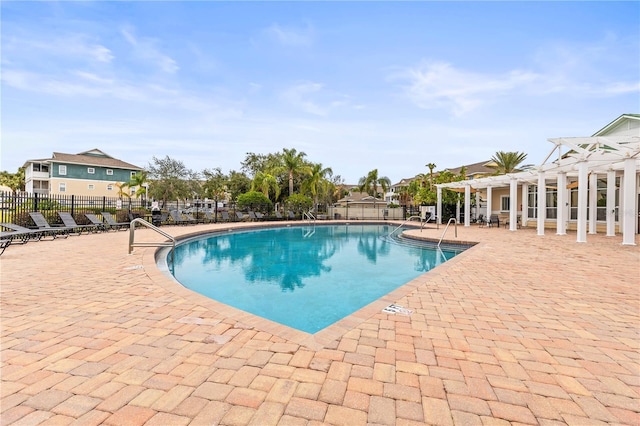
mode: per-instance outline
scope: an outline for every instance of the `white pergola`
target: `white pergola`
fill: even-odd
[[[569,203],[569,190],[566,186],[569,178],[578,189],[577,216],[577,242],[587,242],[587,225],[591,234],[596,234],[597,190],[597,178],[606,176],[607,185],[606,200],[606,232],[608,236],[615,236],[615,202],[616,178],[620,177],[620,192],[619,219],[624,245],[635,245],[635,238],[638,216],[638,179],[640,168],[640,136],[599,136],[595,137],[569,137],[548,139],[555,145],[542,164],[534,168],[521,172],[442,184],[437,184],[437,217],[441,224],[442,189],[464,190],[465,196],[464,226],[470,226],[470,195],[473,190],[485,189],[487,193],[487,212],[491,215],[491,192],[493,188],[510,187],[510,200],[517,200],[518,185],[522,185],[522,214],[526,215],[528,208],[528,184],[537,184],[537,235],[544,235],[546,216],[546,191],[548,187],[557,188],[557,207],[556,229],[558,235],[565,235],[568,220],[566,207]],[[517,203],[511,201],[509,212],[509,223],[511,232],[517,230]],[[558,156],[555,160],[548,162],[555,154]]]

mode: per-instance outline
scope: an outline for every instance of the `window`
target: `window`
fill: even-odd
[[[88,184],[88,188],[89,190],[93,190],[95,189],[95,185],[93,184]]]
[[[510,207],[510,197],[508,196],[501,196],[501,204],[500,202],[501,207],[501,211],[504,212],[509,211]]]
[[[60,183],[59,184],[59,192],[66,192],[66,183],[62,182]]]
[[[65,165],[59,165],[59,175],[66,175],[67,173],[67,166]]]
[[[113,170],[111,169],[107,169],[106,172],[107,175],[113,175]]]
[[[107,184],[107,191],[112,191],[113,189],[113,185],[109,184],[108,186]]]
[[[88,167],[87,169],[87,173],[90,174],[95,174],[95,168],[91,167]]]
[[[136,172],[135,171],[131,171],[130,174],[131,178],[132,177],[136,176]]]

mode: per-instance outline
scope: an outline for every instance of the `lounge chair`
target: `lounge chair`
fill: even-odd
[[[250,210],[248,212],[248,216],[251,221],[256,221],[257,219],[256,213]]]
[[[231,219],[229,215],[228,211],[223,211],[220,213],[223,221],[227,222],[231,221]]]
[[[37,227],[38,229],[48,231],[53,238],[57,238],[59,236],[64,236],[66,239],[72,231],[72,229],[65,226],[51,226],[41,212],[28,212],[31,218]]]
[[[116,230],[116,228],[112,228],[108,226],[103,221],[98,218],[96,214],[86,213],[84,214],[94,227],[95,226],[98,231],[101,231]]]
[[[295,214],[290,210],[288,212],[288,219],[293,220],[297,219],[296,218]]]
[[[79,236],[83,231],[88,233],[93,232],[97,232],[98,230],[97,226],[92,224],[90,225],[79,225],[75,220],[72,215],[68,212],[58,212],[58,214],[63,222],[63,223],[67,228],[71,228],[71,232],[77,233]]]
[[[277,210],[276,209],[275,214],[276,219],[281,220],[285,219],[284,218],[281,213]]]
[[[198,219],[197,219],[190,213],[183,213],[183,216],[186,218],[187,224],[194,224],[203,223],[205,222]]]
[[[0,239],[9,239],[13,241],[19,240],[23,243],[33,240],[37,241],[41,240],[44,236],[51,236],[55,238],[53,233],[49,231],[44,230],[27,228],[11,223],[0,223],[0,227],[10,230],[8,231],[0,231]]]
[[[210,211],[207,210],[203,212],[204,218],[204,222],[212,223],[215,222],[215,218]]]
[[[117,230],[125,230],[130,227],[130,223],[128,222],[117,222],[111,214],[110,212],[101,212],[101,214],[104,219],[109,227],[110,227]]]
[[[255,212],[256,219],[260,221],[264,220],[264,216],[263,214],[259,212]]]
[[[246,219],[249,216],[246,216],[242,213],[238,211],[235,212],[235,213],[238,220],[242,221]]]
[[[7,247],[11,244],[11,239],[0,239],[0,255],[2,255]]]
[[[184,225],[188,224],[188,222],[179,211],[175,210],[170,210],[169,213],[171,219],[171,223],[179,225]]]

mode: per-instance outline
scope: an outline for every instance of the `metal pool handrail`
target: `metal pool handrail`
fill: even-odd
[[[421,216],[417,215],[413,215],[415,216],[411,216],[408,218],[397,227],[391,231],[388,235],[390,236],[412,219],[417,218],[421,220]]]
[[[445,235],[448,228],[452,221],[454,222],[455,234],[456,239],[457,237],[457,222],[455,218],[450,218],[441,236],[437,246],[439,248],[442,241]]]
[[[175,238],[152,224],[141,218],[136,218],[130,222],[129,247],[128,253],[131,254],[133,250],[133,247],[172,247],[171,255],[173,264],[174,258],[175,246],[176,242]],[[141,242],[135,243],[134,241],[135,225],[138,223],[151,229],[165,237],[171,241],[155,242]]]

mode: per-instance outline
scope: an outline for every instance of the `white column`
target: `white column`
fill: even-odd
[[[528,219],[528,183],[524,182],[522,185],[522,201],[521,222],[523,226],[527,223]]]
[[[567,211],[567,200],[568,202],[566,183],[567,181],[565,172],[559,172],[557,176],[557,224],[556,222],[557,235],[566,235]]]
[[[607,181],[606,204],[606,236],[615,236],[615,199],[616,177],[616,170],[607,170]]]
[[[544,235],[545,228],[546,210],[546,192],[545,175],[544,171],[539,171],[538,176],[537,201],[537,235],[542,236]]]
[[[517,198],[517,179],[511,177],[510,184],[510,208],[509,215],[510,231],[515,231],[517,228],[517,213],[518,209]]]
[[[475,215],[476,219],[478,218],[480,213],[481,207],[481,199],[480,192],[477,188],[475,195],[475,202],[476,208]]]
[[[587,234],[586,226],[587,218],[587,194],[588,184],[587,161],[582,161],[578,163],[578,197],[577,220],[577,242],[587,242],[586,236]]]
[[[470,224],[470,216],[471,210],[470,206],[471,202],[470,195],[470,185],[465,185],[464,204],[464,226],[469,228]]]
[[[487,220],[489,219],[492,213],[492,188],[491,186],[487,186]]]
[[[457,197],[456,206],[456,222],[459,223],[460,223],[460,198],[458,193]]]
[[[637,183],[637,174],[636,160],[633,158],[626,158],[624,161],[624,174],[623,178],[624,182],[624,190],[622,197],[624,202],[623,219],[623,245],[636,245],[635,240],[635,232],[637,216],[636,205]]]
[[[442,222],[442,189],[441,187],[437,187],[437,208],[436,212],[437,218],[436,217],[437,224],[441,224]]]
[[[589,215],[588,213],[589,221],[589,234],[596,234],[597,210],[597,174],[593,171],[589,177]]]

